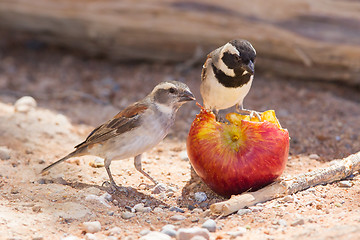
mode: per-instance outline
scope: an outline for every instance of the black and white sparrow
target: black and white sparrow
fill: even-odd
[[[43,173],[59,163],[70,158],[86,155],[92,155],[104,158],[104,164],[110,180],[111,185],[116,189],[121,190],[116,184],[113,178],[109,167],[112,160],[119,160],[135,156],[134,161],[135,168],[154,183],[156,185],[159,183],[141,168],[141,158],[142,154],[155,146],[165,138],[174,122],[176,113],[183,104],[189,101],[195,100],[194,96],[186,84],[175,81],[169,81],[163,82],[157,85],[150,94],[140,101],[129,106],[114,116],[114,118],[94,129],[86,139],[85,141],[76,146],[74,151],[57,161],[42,170]]]
[[[232,40],[208,54],[207,58],[202,70],[200,90],[205,108],[212,110],[218,118],[218,111],[222,109],[226,109],[236,105],[236,110],[241,113],[250,114],[256,114],[256,112],[244,109],[243,106],[243,100],[248,93],[251,87],[254,75],[254,65],[256,56],[256,52],[253,46],[247,40]]]

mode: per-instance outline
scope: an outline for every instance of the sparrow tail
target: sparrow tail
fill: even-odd
[[[78,151],[81,149],[77,149],[66,156],[60,159],[46,167],[40,172],[43,173],[47,171],[51,168],[60,163],[66,160],[75,156],[79,156],[82,151]]]

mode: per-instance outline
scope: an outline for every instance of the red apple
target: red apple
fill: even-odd
[[[251,121],[247,120],[244,116],[234,113],[228,114],[227,117],[230,123],[217,122],[213,113],[202,108],[200,113],[196,117],[192,124],[187,140],[187,150],[190,161],[195,171],[206,184],[215,192],[220,195],[227,197],[249,190],[254,190],[268,184],[281,175],[284,169],[288,158],[289,146],[289,136],[288,131],[280,127],[273,111],[267,111],[261,115],[262,122],[255,122],[256,118]]]

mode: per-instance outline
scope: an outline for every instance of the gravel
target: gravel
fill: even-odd
[[[169,224],[164,226],[163,225],[161,232],[171,237],[176,237],[177,230],[176,232],[175,227],[176,226]]]
[[[298,218],[300,219],[296,219],[294,222],[293,221],[290,225],[294,227],[295,226],[304,225],[305,222],[303,218]]]
[[[194,195],[195,201],[199,202],[203,202],[207,200],[207,196],[205,192],[196,192]]]
[[[352,187],[353,185],[351,181],[340,181],[338,184],[339,187],[348,188]]]
[[[246,228],[242,227],[238,227],[237,231],[231,231],[226,233],[231,236],[233,238],[240,237],[238,236],[243,236],[246,232],[247,231]]]
[[[37,104],[36,100],[32,97],[30,96],[24,96],[17,100],[14,105],[16,113],[17,112],[19,112],[26,113],[35,108],[36,108]]]

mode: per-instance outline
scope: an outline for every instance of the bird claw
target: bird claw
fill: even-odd
[[[104,181],[106,182],[103,182],[102,186],[106,187],[108,188],[108,192],[109,194],[113,194],[117,191],[122,192],[127,196],[129,195],[129,192],[127,188],[126,187],[122,187],[108,181]]]

